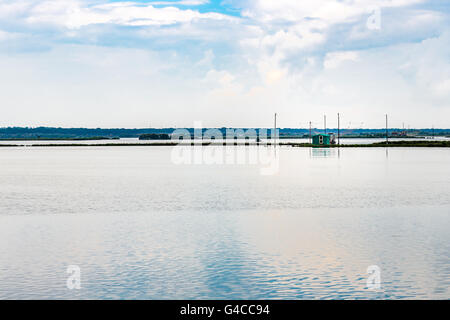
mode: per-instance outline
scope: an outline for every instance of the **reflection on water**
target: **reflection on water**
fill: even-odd
[[[314,149],[280,148],[280,172],[273,176],[262,176],[256,166],[175,165],[170,162],[170,148],[88,148],[25,149],[0,149],[0,298],[36,298],[163,299],[167,298],[246,299],[280,298],[291,299],[322,298],[431,298],[448,299],[450,283],[450,186],[449,149],[391,148],[387,159],[384,149],[342,149],[338,158],[337,148],[315,154]],[[372,264],[381,268],[381,289],[373,291],[366,289],[367,269]],[[81,290],[67,290],[68,265],[78,265],[81,269]]]
[[[341,153],[340,152],[339,148],[311,148],[311,156],[315,158],[322,158],[339,157],[337,156]]]

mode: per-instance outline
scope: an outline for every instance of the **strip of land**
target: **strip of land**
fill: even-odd
[[[389,147],[438,147],[442,148],[442,147],[446,148],[450,147],[450,141],[432,141],[426,140],[424,141],[401,141],[383,142],[379,142],[368,144],[344,144],[336,145],[338,144],[324,146],[330,148],[363,148],[384,147],[382,148]],[[308,143],[289,143],[284,145],[289,145],[293,147],[318,147]]]
[[[0,140],[92,140],[96,140],[126,138],[140,138],[143,140],[165,140],[177,130],[182,130],[194,137],[196,128],[137,128],[133,129],[117,128],[65,128],[43,127],[4,127],[0,129]],[[279,132],[278,137],[282,139],[308,138],[311,134],[313,135],[327,133],[340,133],[341,138],[385,138],[387,133],[389,137],[396,138],[409,139],[423,137],[450,136],[450,129],[440,128],[405,129],[397,128],[382,129],[342,128],[310,128],[278,128]],[[256,135],[262,128],[202,128],[202,134],[211,129],[219,133],[224,137],[228,136],[228,131],[249,133],[252,132]],[[266,133],[270,135],[270,130]]]
[[[216,142],[199,143],[199,142],[178,143],[174,142],[136,143],[113,143],[91,144],[79,144],[75,143],[61,144],[31,144],[27,145],[13,144],[0,144],[0,147],[34,147],[38,148],[51,147],[128,147],[132,146],[137,147],[154,147],[171,146],[171,147],[179,145],[188,146],[198,145],[207,146],[270,146],[274,144],[270,142],[263,142],[259,143],[253,142],[241,142],[239,141],[230,143]],[[278,142],[278,145],[283,146],[306,148],[316,147],[327,148],[362,148],[411,147],[417,147],[450,148],[450,141],[432,141],[427,140],[423,141],[404,141],[380,142],[369,144],[347,144],[319,146],[308,143],[288,143]]]
[[[95,137],[90,137],[70,138],[72,137],[66,138],[51,138],[53,137],[45,138],[38,138],[34,137],[28,138],[0,138],[0,141],[85,141],[106,140],[118,140],[121,138],[113,137],[97,137],[93,136]]]

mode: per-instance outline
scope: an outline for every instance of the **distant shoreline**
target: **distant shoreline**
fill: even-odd
[[[81,137],[77,138],[71,137],[66,138],[64,137],[49,138],[43,137],[38,138],[34,137],[30,138],[0,138],[0,142],[3,141],[97,141],[103,140],[107,141],[109,140],[132,139],[137,139],[141,141],[146,141],[171,140],[170,135],[166,138],[155,139],[149,139],[137,137],[127,137],[123,138],[119,137]],[[384,139],[386,136],[363,136],[365,135],[357,136],[347,135],[343,135],[339,138],[344,139]],[[428,139],[432,137],[428,136],[405,136],[401,137],[395,136],[389,136],[389,139],[403,139],[407,140],[414,139]],[[280,140],[297,139],[309,139],[309,136],[298,136],[294,135],[290,136],[286,135],[284,136],[279,136],[278,139]],[[443,137],[450,138],[445,136],[434,136],[437,137]],[[270,135],[266,138],[270,140]],[[194,138],[190,140],[199,140]]]
[[[153,143],[114,143],[92,144],[32,144],[28,145],[12,144],[0,144],[1,148],[8,147],[55,147],[159,147],[190,146],[262,146],[272,146],[273,143],[240,142],[229,143],[219,142],[212,142],[202,143],[202,144],[193,142],[185,143],[166,142],[160,143],[157,142]],[[322,146],[318,146],[307,143],[287,143],[279,142],[278,146],[287,146],[299,148],[375,148],[398,147],[409,147],[450,148],[450,141],[439,141],[421,140],[419,141],[390,141],[389,143],[383,142],[379,142],[368,144],[346,144]]]
[[[80,138],[0,138],[0,142],[3,141],[86,141],[105,140],[120,140],[120,138],[116,137],[82,137]]]
[[[63,140],[72,141],[95,140],[109,140],[123,138],[140,138],[152,140],[160,140],[164,137],[170,136],[177,130],[181,130],[186,135],[196,136],[198,133],[195,128],[139,128],[132,129],[120,128],[66,128],[44,127],[0,127],[0,141],[11,141],[40,140],[59,141]],[[307,138],[311,135],[326,133],[340,134],[341,138],[348,138],[346,139],[359,138],[369,139],[376,138],[383,138],[387,135],[392,138],[413,139],[441,136],[450,136],[450,128],[417,128],[413,129],[395,128],[389,128],[386,132],[386,128],[358,128],[331,128],[278,128],[278,135],[279,139],[292,139]],[[208,128],[201,128],[202,135],[210,129],[214,130],[214,134],[224,137],[231,135],[241,135],[246,134],[247,136],[270,135],[272,128],[245,128],[234,127]]]

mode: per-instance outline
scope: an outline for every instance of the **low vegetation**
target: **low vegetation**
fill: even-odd
[[[425,140],[419,140],[417,141],[391,141],[387,143],[385,142],[379,142],[368,144],[349,144],[333,145],[325,146],[323,147],[336,148],[359,148],[382,147],[450,147],[450,141],[439,141],[433,140],[435,141]],[[292,143],[281,144],[284,145],[289,145],[293,147],[318,147],[308,143],[298,143],[300,144]]]
[[[170,138],[171,137],[167,134],[159,134],[151,133],[149,134],[143,134],[139,136],[139,140],[169,140]]]
[[[309,143],[278,143],[282,146],[301,147],[308,148],[312,147],[329,148],[354,148],[395,147],[429,147],[450,148],[450,141],[438,141],[422,140],[420,141],[395,141],[387,143],[385,142],[380,142],[369,144],[347,144],[323,146],[316,146]],[[175,146],[179,144],[175,142],[154,142],[152,143],[118,143],[84,144],[71,143],[57,144],[35,144],[27,145],[27,147],[114,147],[137,146],[141,147],[156,146]],[[237,145],[241,146],[252,145],[258,145],[262,146],[269,145],[273,145],[270,143],[253,143],[241,141],[235,141],[229,145]],[[212,142],[203,142],[202,146],[221,146],[226,144],[220,142],[216,143]],[[0,147],[24,147],[24,145],[16,144],[0,144]],[[186,143],[182,145],[194,145],[194,141]]]

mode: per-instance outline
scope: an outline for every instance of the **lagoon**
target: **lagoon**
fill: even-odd
[[[279,170],[275,175],[263,176],[258,165],[189,165],[172,163],[170,147],[121,147],[0,148],[0,299],[326,299],[429,298],[450,299],[450,150],[438,148],[315,149],[279,147]],[[66,285],[68,265],[78,265],[81,271],[81,290],[69,290]],[[381,269],[381,288],[374,290],[367,289],[367,268],[374,265]]]
[[[21,146],[44,145],[100,145],[109,144],[113,145],[124,144],[160,144],[164,143],[169,144],[175,142],[171,140],[140,140],[137,138],[119,138],[121,139],[101,140],[26,140],[0,140],[0,146],[17,145]],[[386,138],[341,138],[340,140],[341,144],[347,145],[352,144],[370,144],[380,142],[384,142]],[[389,138],[389,141],[393,142],[404,141],[426,141],[430,142],[437,141],[450,141],[450,137],[437,136],[432,139],[419,138],[421,137],[413,138]],[[290,138],[288,139],[280,139],[279,143],[309,143],[309,138]],[[216,143],[226,142],[232,144],[236,141],[233,140],[222,140],[218,139],[213,141]],[[249,142],[256,142],[256,139],[250,139]],[[203,142],[211,142],[211,140],[204,139]]]

